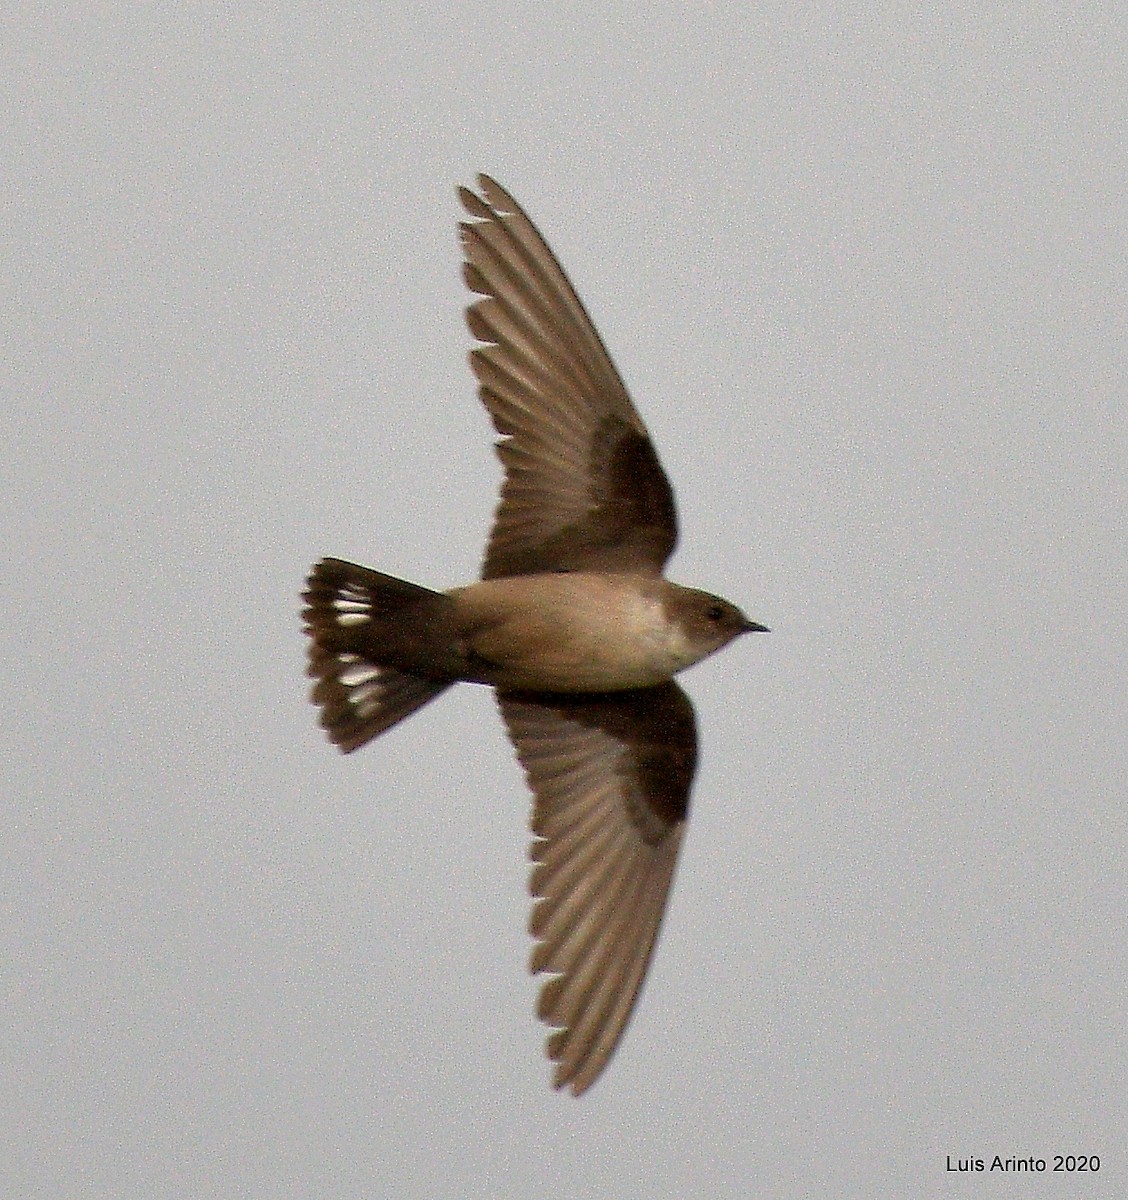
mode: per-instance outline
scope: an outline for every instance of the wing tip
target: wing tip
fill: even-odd
[[[464,185],[458,185],[456,189],[457,195],[464,209],[472,215],[480,219],[497,221],[508,215],[522,214],[522,210],[512,195],[494,178],[485,172],[481,172],[475,177],[479,193]]]

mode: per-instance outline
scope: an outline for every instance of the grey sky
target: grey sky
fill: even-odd
[[[786,2],[763,5],[432,5],[18,6],[3,20],[3,213],[0,224],[3,621],[2,869],[0,1191],[13,1197],[868,1196],[1123,1196],[1128,1188],[1127,608],[1128,38],[1115,5],[957,5],[930,11]],[[453,187],[487,169],[527,207],[568,269],[634,396],[677,492],[683,537],[670,577],[726,595],[774,630],[686,674],[704,740],[692,820],[657,958],[633,1025],[606,1076],[582,1102],[550,1092],[526,961],[527,794],[488,691],[462,687],[350,759],[324,742],[307,699],[297,597],[310,562],[330,553],[441,588],[476,573],[500,477],[467,364]],[[1092,1178],[946,1174],[944,1157],[1100,1154]]]

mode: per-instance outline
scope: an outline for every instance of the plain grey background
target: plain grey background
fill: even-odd
[[[1128,38],[1114,4],[839,5],[765,4],[10,5],[3,19],[2,434],[3,653],[0,1192],[9,1197],[1123,1196],[1128,1188],[1126,475]],[[531,210],[586,301],[648,423],[678,495],[683,535],[671,577],[728,595],[773,629],[685,675],[703,730],[692,822],[652,976],[617,1060],[582,1102],[550,1091],[526,961],[527,794],[487,690],[464,687],[354,757],[333,752],[308,706],[298,594],[311,561],[333,554],[440,587],[476,574],[500,475],[466,363],[453,185],[491,171]],[[1098,1176],[950,1174],[945,1158],[1100,1154]]]

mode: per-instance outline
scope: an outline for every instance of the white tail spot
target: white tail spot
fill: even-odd
[[[344,686],[354,688],[370,682],[380,675],[379,669],[369,664],[359,662],[348,666],[339,675],[339,679]]]
[[[347,690],[347,702],[360,720],[379,710],[380,705],[381,689],[380,679],[381,669],[353,654],[346,653],[337,655],[337,660],[340,666],[337,676],[338,680]]]
[[[372,620],[369,599],[365,593],[349,588],[344,588],[335,596],[332,605],[337,615],[337,621],[342,626],[352,626]]]

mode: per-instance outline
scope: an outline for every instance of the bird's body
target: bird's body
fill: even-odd
[[[694,604],[723,603],[661,579],[630,574],[579,572],[519,576],[478,582],[446,593],[455,602],[457,627],[472,656],[488,664],[479,680],[506,689],[559,692],[604,692],[651,686],[667,681],[717,647],[694,639],[682,616]]]
[[[509,194],[483,175],[480,195],[461,189],[462,202],[475,220],[462,225],[466,282],[481,297],[467,312],[471,332],[485,344],[470,354],[483,401],[502,437],[497,447],[507,474],[480,581],[442,593],[333,558],[314,567],[304,596],[314,699],[331,740],[349,752],[394,725],[458,681],[494,686],[506,725],[533,790],[533,970],[554,974],[542,991],[538,1014],[556,1028],[547,1051],[557,1063],[556,1084],[581,1093],[598,1077],[622,1035],[649,963],[681,841],[697,756],[693,706],[672,677],[757,625],[720,597],[668,582],[661,573],[678,537],[673,495],[646,430],[582,305],[541,236]]]

